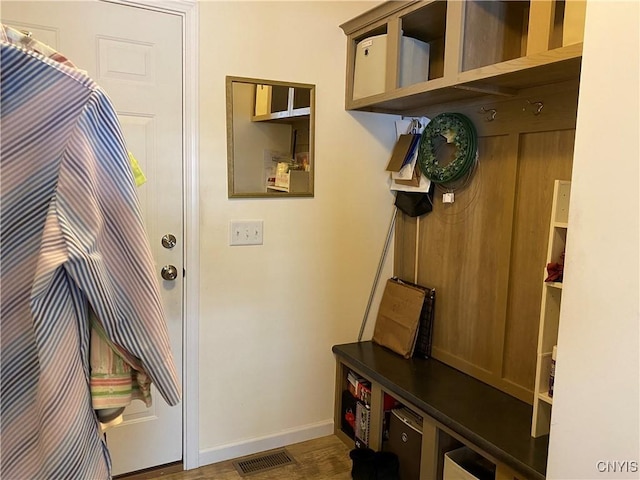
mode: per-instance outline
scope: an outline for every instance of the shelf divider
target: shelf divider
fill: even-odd
[[[529,25],[527,43],[527,55],[539,53],[549,50],[551,34],[553,30],[555,11],[555,2],[549,1],[531,1],[530,6]]]
[[[455,2],[447,2],[446,26],[445,35],[444,70],[444,78],[456,78],[462,67],[463,35],[464,21],[465,2],[453,1]]]

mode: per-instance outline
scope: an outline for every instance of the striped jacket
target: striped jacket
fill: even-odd
[[[110,477],[110,459],[91,403],[89,355],[90,338],[89,307],[94,311],[110,341],[137,360],[169,405],[180,402],[179,382],[171,354],[153,261],[144,230],[127,153],[115,112],[106,94],[85,74],[37,54],[0,41],[1,147],[0,206],[1,224],[1,355],[0,479],[97,479]]]

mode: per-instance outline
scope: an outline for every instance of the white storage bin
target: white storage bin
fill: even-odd
[[[356,99],[382,93],[385,89],[385,81],[387,46],[387,34],[373,36],[360,41],[356,46],[353,89],[353,99]]]
[[[412,38],[403,36],[401,44],[400,71],[399,86],[403,87],[426,81],[428,80],[429,70],[430,46],[428,43]]]
[[[491,480],[495,479],[495,466],[483,457],[467,447],[463,447],[446,453],[445,456],[443,480]]]
[[[387,46],[387,33],[362,39],[356,46],[353,89],[353,99],[357,99],[383,93],[385,89]],[[415,39],[403,36],[400,47],[399,86],[403,87],[428,80],[429,64],[429,44]]]

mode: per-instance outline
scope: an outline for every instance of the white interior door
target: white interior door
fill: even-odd
[[[129,150],[138,161],[148,181],[139,188],[139,195],[161,287],[173,352],[179,374],[182,366],[183,251],[182,112],[182,19],[178,16],[135,7],[92,0],[79,2],[60,2],[2,1],[2,23],[31,32],[35,38],[60,51],[104,88],[116,107]],[[141,401],[135,401],[126,409],[123,424],[107,431],[107,441],[112,458],[114,475],[125,473],[182,460],[182,406],[169,407],[156,391],[152,391],[153,406],[147,409]],[[175,265],[179,276],[173,281],[162,280],[160,273],[164,265]],[[176,237],[176,246],[166,249],[160,240],[166,233]]]

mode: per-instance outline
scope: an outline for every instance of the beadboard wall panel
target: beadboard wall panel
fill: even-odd
[[[431,117],[443,111],[460,112],[471,118],[478,132],[479,159],[477,169],[466,188],[456,192],[454,204],[442,204],[442,189],[436,189],[433,211],[419,219],[411,218],[399,212],[396,226],[394,274],[403,279],[437,289],[433,343],[433,357],[531,404],[535,372],[535,352],[540,309],[541,288],[554,178],[570,179],[572,162],[578,88],[574,81],[524,91],[513,97],[496,97],[492,103],[467,102],[440,107],[440,111],[415,112]],[[490,109],[496,109],[495,119],[491,120]],[[544,103],[538,112],[537,101]]]
[[[483,162],[479,164],[470,185],[456,195],[454,204],[442,204],[442,194],[436,195],[433,212],[421,222],[418,279],[420,284],[427,284],[436,289],[437,303],[433,342],[433,357],[445,359],[450,363],[467,363],[487,374],[495,374],[501,366],[501,352],[494,348],[504,324],[506,292],[495,286],[507,284],[509,272],[504,256],[509,251],[513,202],[512,189],[499,187],[514,184],[516,169],[516,157],[508,154],[510,137],[503,135],[478,139]]]
[[[554,179],[570,180],[575,130],[565,130],[524,134],[520,135],[514,230],[513,228],[511,265],[509,289],[502,375],[505,380],[533,392],[540,303],[548,239],[548,228],[552,205]]]

